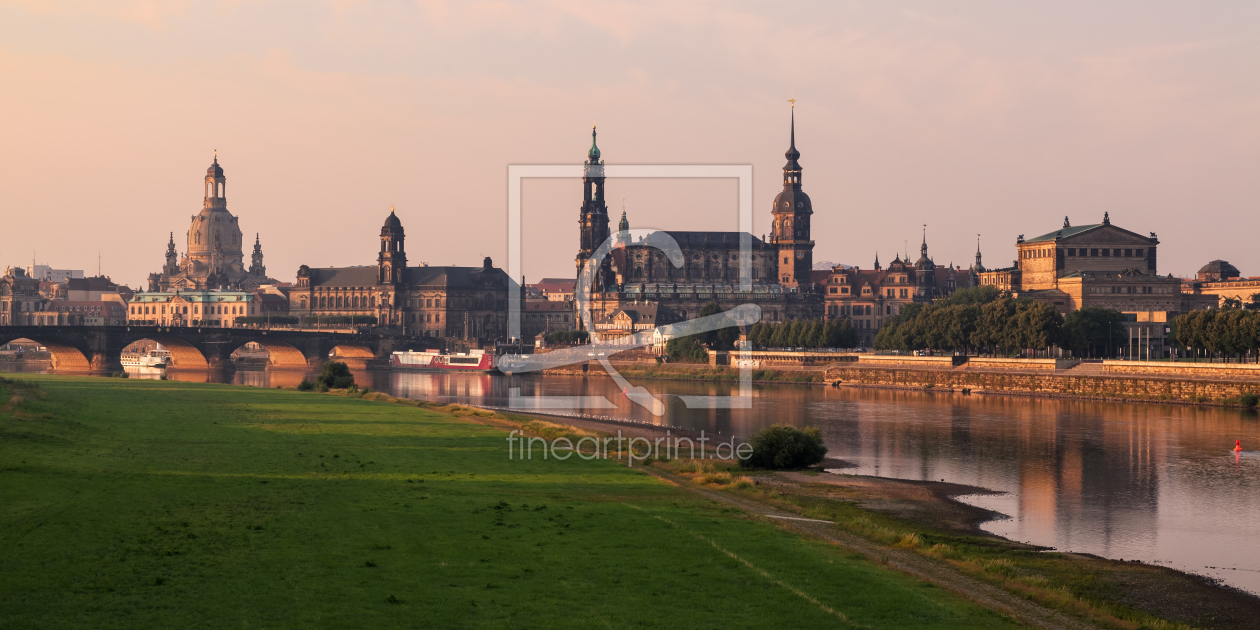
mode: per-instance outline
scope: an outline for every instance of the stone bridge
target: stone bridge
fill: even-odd
[[[0,344],[23,338],[38,342],[50,351],[53,371],[83,371],[108,372],[121,370],[121,351],[135,341],[150,339],[163,345],[171,354],[171,368],[179,370],[217,370],[232,366],[231,354],[246,343],[254,341],[269,352],[269,366],[293,368],[317,367],[327,360],[330,352],[336,350],[338,356],[370,360],[374,359],[387,360],[392,351],[403,348],[408,339],[374,333],[340,332],[321,332],[235,328],[160,327],[152,326],[0,326]]]

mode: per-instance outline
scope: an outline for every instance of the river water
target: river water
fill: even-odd
[[[1018,541],[1117,559],[1136,559],[1212,577],[1260,594],[1260,442],[1260,416],[1250,411],[1153,404],[1121,404],[1009,396],[787,385],[753,387],[749,409],[688,408],[684,396],[730,396],[733,385],[670,381],[634,381],[664,405],[659,417],[625,396],[615,381],[605,377],[476,375],[356,371],[356,381],[396,396],[499,407],[544,408],[547,413],[598,416],[745,436],[774,423],[820,427],[832,456],[855,465],[842,472],[915,480],[942,480],[988,488],[1002,494],[959,497],[964,501],[1008,516],[983,525],[985,530]],[[241,385],[293,387],[306,375],[296,372],[240,370],[221,377]],[[172,375],[182,380],[219,380],[204,374]],[[1250,451],[1237,456],[1230,451],[1238,439]]]

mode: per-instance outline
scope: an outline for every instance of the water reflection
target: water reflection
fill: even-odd
[[[1126,405],[1080,401],[887,390],[785,386],[756,386],[752,409],[686,409],[679,395],[729,396],[732,385],[665,381],[637,382],[665,402],[666,414],[658,418],[626,399],[611,378],[553,377],[370,371],[353,368],[356,382],[402,397],[506,407],[513,388],[522,396],[598,396],[610,404],[559,412],[610,417],[746,436],[774,422],[820,427],[833,456],[854,463],[856,473],[919,480],[945,480],[989,488],[1007,494],[964,497],[966,501],[1011,516],[985,525],[985,529],[1012,539],[1113,558],[1139,559],[1211,576],[1252,591],[1260,591],[1260,548],[1253,543],[1260,530],[1260,454],[1248,453],[1236,458],[1229,450],[1237,439],[1254,451],[1260,450],[1260,422],[1254,412],[1166,405]],[[266,387],[293,387],[312,374],[303,371],[241,370],[217,374],[169,372],[168,378],[236,383]]]

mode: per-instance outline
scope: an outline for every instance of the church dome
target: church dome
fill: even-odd
[[[1201,277],[1205,275],[1211,275],[1218,279],[1236,278],[1240,276],[1239,270],[1228,262],[1218,259],[1210,262],[1203,266],[1198,272]]]
[[[224,172],[220,165],[218,164],[216,156],[212,164],[208,167],[207,172],[207,177],[211,177],[220,178],[224,176]]]
[[[392,206],[391,211],[384,222],[382,232],[395,232],[393,231],[402,232],[402,227],[401,222],[397,217]]]

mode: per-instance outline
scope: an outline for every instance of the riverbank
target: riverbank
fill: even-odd
[[[1192,378],[1167,375],[1090,374],[1066,369],[1046,372],[958,367],[873,367],[847,362],[827,366],[795,368],[752,368],[752,382],[760,384],[793,384],[921,390],[968,394],[994,394],[1131,403],[1135,402],[1240,407],[1253,407],[1248,396],[1260,396],[1260,380],[1247,378]],[[646,365],[639,363],[613,363],[620,375],[627,378],[725,383],[737,383],[741,377],[739,368],[693,364]],[[543,374],[593,376],[609,376],[597,362],[544,370]]]
[[[1134,561],[1112,560],[1086,554],[1059,552],[998,537],[980,529],[980,525],[1002,515],[958,501],[958,496],[997,494],[985,488],[945,482],[917,481],[821,472],[747,472],[726,461],[708,465],[709,474],[678,472],[693,467],[686,462],[655,462],[654,470],[672,483],[688,487],[757,515],[770,511],[829,522],[848,537],[831,541],[875,557],[899,556],[905,569],[924,580],[936,575],[946,589],[956,573],[938,573],[941,566],[1022,599],[1030,599],[1056,611],[1106,628],[1181,627],[1249,629],[1260,616],[1260,598],[1205,577]],[[586,419],[572,422],[583,431],[609,433],[625,429],[618,423]],[[638,427],[636,434],[650,439],[664,434],[666,427]],[[828,535],[815,524],[801,532],[810,535]],[[741,474],[755,479],[754,485],[732,483]],[[832,468],[843,463],[832,461],[823,465]],[[548,422],[565,422],[553,415]]]
[[[0,552],[0,617],[15,627],[165,628],[208,624],[259,627],[413,627],[418,619],[434,627],[496,626],[550,628],[589,627],[593,619],[614,626],[730,627],[1014,628],[1011,619],[974,602],[815,538],[807,538],[610,460],[508,459],[506,437],[514,420],[501,414],[373,394],[353,396],[185,382],[32,375],[0,383],[8,407],[0,413]]]

